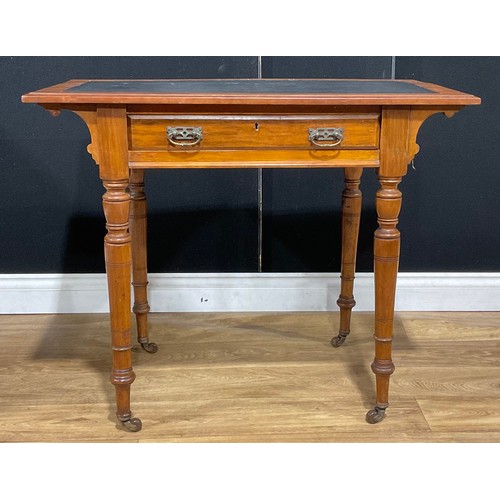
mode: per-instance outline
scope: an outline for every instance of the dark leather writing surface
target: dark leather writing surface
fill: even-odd
[[[435,93],[430,90],[412,83],[390,80],[319,80],[305,79],[277,80],[255,79],[247,80],[235,79],[233,80],[119,80],[109,81],[90,81],[68,89],[68,93],[125,93],[170,94],[201,94],[205,93],[240,94],[408,94]]]

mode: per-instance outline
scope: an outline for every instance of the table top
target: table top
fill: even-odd
[[[352,105],[456,105],[479,104],[481,100],[475,96],[433,84],[413,80],[331,79],[257,79],[161,80],[72,80],[23,95],[21,101],[42,104],[293,104]]]

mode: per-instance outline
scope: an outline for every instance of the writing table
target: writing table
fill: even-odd
[[[138,341],[145,351],[155,353],[158,347],[148,339],[147,316],[150,309],[147,299],[146,196],[144,190],[145,169],[195,168],[344,168],[345,178],[342,206],[342,250],[339,333],[332,340],[333,347],[340,347],[349,333],[351,312],[354,305],[353,285],[361,205],[360,177],[364,168],[376,169],[380,186],[376,196],[378,223],[374,238],[375,311],[375,357],[371,366],[376,378],[376,402],[365,418],[371,424],[383,419],[388,405],[389,379],[394,370],[391,354],[395,293],[399,258],[400,236],[397,226],[402,199],[398,186],[418,148],[416,140],[420,126],[429,116],[441,112],[451,116],[465,105],[480,104],[477,97],[432,84],[408,80],[236,79],[232,80],[73,80],[21,96],[23,102],[40,104],[56,116],[63,109],[73,111],[83,119],[89,128],[91,139],[88,151],[99,166],[99,174],[104,186],[103,205],[107,231],[104,243],[109,296],[112,349],[111,381],[116,390],[117,419],[130,431],[140,431],[141,420],[131,415],[130,388],[135,376],[131,363],[131,277],[134,293],[133,311],[136,317]]]

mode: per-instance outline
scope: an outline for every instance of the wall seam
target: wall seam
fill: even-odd
[[[262,168],[259,168],[257,173],[258,191],[258,272],[262,272],[262,268],[263,236],[263,172]],[[262,56],[258,56],[257,74],[257,78],[260,79],[262,78]]]

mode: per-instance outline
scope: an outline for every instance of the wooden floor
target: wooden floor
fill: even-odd
[[[158,354],[132,353],[137,378],[132,387],[132,410],[144,422],[141,433],[130,433],[115,425],[114,389],[109,382],[110,360],[108,315],[0,315],[0,442],[416,442],[500,442],[500,313],[397,313],[393,359],[397,367],[391,381],[391,405],[383,422],[374,426],[364,422],[364,415],[374,404],[374,376],[369,368],[373,356],[372,313],[353,313],[352,335],[339,350],[328,345],[338,321],[337,313],[311,313],[151,314],[150,319],[151,338],[159,344]]]

